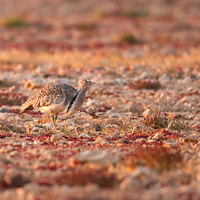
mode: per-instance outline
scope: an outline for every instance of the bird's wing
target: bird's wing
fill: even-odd
[[[45,88],[44,88],[34,95],[35,103],[32,105],[35,107],[48,106],[52,104],[57,104],[63,102],[70,101],[78,91],[72,86],[65,84],[56,84],[54,85],[50,85]]]
[[[21,107],[22,112],[26,110],[29,106],[36,108],[44,106],[48,106],[52,104],[57,104],[63,102],[64,102],[66,106],[68,104],[71,102],[78,92],[74,87],[66,84],[52,84],[54,85],[50,85],[42,89],[37,92],[24,103]]]

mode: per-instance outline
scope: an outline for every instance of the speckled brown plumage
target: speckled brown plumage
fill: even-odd
[[[21,113],[26,112],[26,108],[30,107],[31,105],[33,108],[37,108],[45,106],[49,106],[52,104],[58,104],[62,102],[64,102],[65,106],[68,105],[77,94],[79,92],[73,86],[65,84],[52,84],[54,85],[50,85],[40,90],[36,93],[23,104],[21,108]]]
[[[43,112],[50,113],[53,124],[55,125],[55,123],[58,113],[63,111],[66,110],[68,114],[69,115],[73,114],[79,110],[84,101],[85,97],[87,91],[93,83],[91,81],[87,80],[82,80],[84,81],[79,81],[80,91],[76,90],[73,86],[65,84],[53,84],[46,87],[40,90],[27,100],[21,107],[21,113],[24,113],[35,108],[38,109]]]

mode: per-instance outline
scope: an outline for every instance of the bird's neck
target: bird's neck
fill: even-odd
[[[81,104],[82,105],[85,99],[86,94],[87,90],[88,89],[83,88],[82,87],[79,91],[77,96],[75,100],[76,101],[80,102]]]

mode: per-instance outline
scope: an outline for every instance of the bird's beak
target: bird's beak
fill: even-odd
[[[97,84],[94,82],[92,82],[92,84]]]

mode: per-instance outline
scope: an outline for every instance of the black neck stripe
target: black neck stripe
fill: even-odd
[[[68,108],[67,111],[67,112],[72,108],[73,104],[75,101],[77,97],[81,90],[81,88],[76,95],[74,97],[70,103]]]

